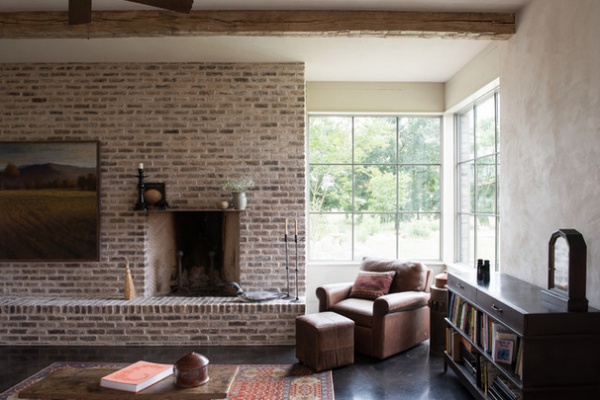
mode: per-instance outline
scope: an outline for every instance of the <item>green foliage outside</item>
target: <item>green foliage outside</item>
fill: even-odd
[[[441,118],[437,117],[341,116],[310,116],[309,122],[309,205],[311,214],[309,258],[324,260],[356,259],[375,251],[396,257],[415,257],[407,254],[396,254],[396,249],[404,248],[426,259],[439,259],[440,169],[440,156]]]

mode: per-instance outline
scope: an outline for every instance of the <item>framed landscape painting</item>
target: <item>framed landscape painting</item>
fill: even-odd
[[[0,142],[0,261],[97,261],[99,257],[99,143],[95,140],[81,142]]]

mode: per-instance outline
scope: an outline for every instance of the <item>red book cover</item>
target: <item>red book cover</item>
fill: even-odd
[[[139,361],[112,373],[101,378],[100,386],[107,388],[122,390],[132,392],[138,392],[159,381],[173,374],[173,365],[169,364],[160,364],[143,361]]]

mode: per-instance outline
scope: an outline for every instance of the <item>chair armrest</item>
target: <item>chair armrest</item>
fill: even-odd
[[[319,301],[319,312],[323,312],[329,310],[332,306],[340,301],[345,299],[349,296],[351,288],[352,288],[353,282],[345,282],[343,283],[327,284],[317,288],[316,291],[316,295]]]
[[[380,297],[374,301],[373,310],[373,317],[382,317],[390,313],[406,311],[428,306],[428,302],[430,298],[430,293],[419,291],[407,291],[403,292],[400,292],[388,294]]]

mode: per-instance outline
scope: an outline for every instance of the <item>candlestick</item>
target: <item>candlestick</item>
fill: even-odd
[[[294,219],[295,223],[295,227],[294,230],[296,237],[298,233],[298,227],[297,218]]]
[[[147,210],[147,205],[145,201],[144,193],[145,189],[143,169],[143,165],[141,162],[138,166],[138,200],[135,206],[134,210]]]
[[[285,222],[285,234],[287,237],[288,229],[288,220],[286,217]]]

